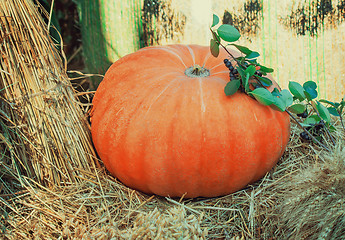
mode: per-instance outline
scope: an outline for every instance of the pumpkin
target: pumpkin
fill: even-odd
[[[229,72],[222,60],[229,57],[225,51],[221,51],[217,59],[212,56],[208,47],[193,45],[170,45],[143,48],[116,61],[107,71],[94,96],[91,123],[92,137],[96,150],[108,171],[126,185],[148,194],[175,197],[185,196],[189,198],[201,196],[210,197],[225,195],[239,190],[263,177],[276,163],[285,150],[289,138],[290,128],[290,120],[287,114],[261,104],[244,93],[238,92],[229,97],[225,95],[224,88],[229,79]],[[233,52],[236,56],[240,53]]]

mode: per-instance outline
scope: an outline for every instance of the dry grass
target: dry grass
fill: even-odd
[[[0,24],[1,30],[0,45],[1,55],[0,68],[1,126],[2,154],[2,167],[6,169],[15,169],[15,176],[22,182],[33,181],[46,186],[55,186],[60,184],[78,182],[78,176],[82,175],[82,171],[92,171],[95,155],[90,138],[87,122],[81,108],[80,104],[76,99],[76,94],[66,74],[62,53],[57,52],[52,41],[48,36],[47,27],[40,15],[36,6],[30,1],[0,1]]]
[[[324,155],[322,160],[316,164],[310,166],[296,175],[291,176],[289,179],[276,188],[283,192],[282,201],[279,211],[280,221],[284,228],[284,235],[291,239],[342,239],[345,235],[345,148],[339,144],[332,153]]]
[[[146,239],[158,239],[163,236],[169,239],[189,239],[193,236],[203,239],[213,239],[217,238],[230,239],[290,239],[286,236],[295,236],[300,239],[300,234],[307,234],[304,228],[319,220],[323,220],[322,224],[329,229],[337,228],[340,232],[344,230],[343,185],[345,177],[339,166],[344,166],[345,159],[338,156],[344,156],[345,147],[340,144],[329,154],[317,147],[301,142],[295,135],[300,131],[293,126],[292,137],[286,152],[276,167],[261,180],[248,188],[230,195],[216,198],[174,199],[155,196],[149,196],[125,187],[101,168],[97,174],[85,172],[83,180],[75,184],[60,186],[50,189],[33,184],[25,186],[25,190],[15,194],[1,195],[1,201],[4,205],[2,209],[7,213],[2,216],[2,225],[8,239],[56,239],[60,237],[64,239]],[[307,205],[313,215],[304,214],[303,225],[298,225],[302,221],[296,221],[305,210]],[[316,178],[321,174],[323,175],[322,181],[329,179],[323,188],[317,188],[321,180]],[[323,198],[325,191],[332,192],[332,198]],[[326,167],[331,169],[326,176],[324,172]],[[318,211],[325,207],[334,211],[332,212],[326,210]],[[339,179],[338,184],[334,184],[335,179]],[[334,165],[337,158],[340,162]]]
[[[340,127],[339,122],[334,123],[338,129],[334,134],[340,140],[336,148],[332,148],[331,153],[326,153],[322,148],[301,141],[297,134],[301,131],[292,125],[291,138],[285,153],[275,168],[270,171],[264,178],[247,188],[230,195],[216,198],[174,199],[146,195],[128,188],[109,175],[101,166],[95,166],[93,149],[90,141],[88,127],[74,91],[67,77],[60,54],[56,52],[47,35],[46,27],[33,4],[27,0],[20,1],[9,0],[0,3],[1,42],[0,47],[2,55],[0,69],[1,78],[0,145],[1,150],[0,167],[0,238],[10,239],[196,239],[281,239],[310,237],[314,239],[323,236],[326,240],[344,233],[345,212],[344,207],[344,132]],[[319,227],[311,235],[306,229],[315,222]],[[324,143],[330,142],[324,138]]]

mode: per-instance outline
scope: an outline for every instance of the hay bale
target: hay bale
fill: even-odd
[[[156,207],[154,210],[147,213],[139,213],[133,223],[132,227],[128,229],[122,230],[120,234],[123,239],[129,239],[133,240],[138,239],[199,239],[204,239],[207,235],[207,228],[202,229],[200,225],[203,215],[201,215],[197,218],[194,214],[187,214],[185,208],[181,207],[172,207],[161,213]]]
[[[345,151],[344,142],[339,142],[332,152],[323,154],[320,160],[281,183],[277,190],[282,192],[281,197],[282,201],[277,207],[277,212],[279,215],[279,221],[284,233],[285,239],[343,239],[345,231]]]
[[[80,104],[77,100],[76,93],[66,73],[66,59],[62,60],[65,54],[57,52],[53,42],[50,38],[47,24],[43,20],[41,14],[42,9],[29,0],[18,1],[14,0],[0,1],[0,49],[1,53],[0,64],[0,75],[1,117],[0,121],[2,158],[0,170],[6,183],[5,187],[2,191],[16,188],[10,188],[10,179],[15,179],[22,184],[38,184],[51,187],[78,182],[84,171],[90,171],[94,166],[95,153],[91,142],[88,124]]]
[[[285,154],[274,168],[264,178],[243,190],[226,196],[215,198],[177,199],[149,196],[128,188],[109,175],[104,172],[86,172],[83,181],[67,186],[58,186],[53,189],[45,189],[29,188],[8,198],[6,202],[2,201],[2,195],[0,195],[0,202],[7,204],[5,208],[7,212],[0,221],[0,227],[6,227],[5,237],[9,239],[55,239],[59,237],[67,239],[108,239],[112,237],[118,239],[127,239],[145,229],[146,238],[162,232],[162,237],[172,235],[175,224],[192,233],[192,226],[201,234],[205,234],[205,239],[284,239],[288,225],[280,221],[282,214],[280,206],[286,199],[287,183],[302,170],[307,168],[316,162],[324,159],[323,149],[305,142],[298,137],[300,130],[293,123],[291,138]],[[344,137],[343,130],[339,129],[339,137]],[[158,223],[165,223],[164,228],[160,229]],[[316,217],[320,212],[315,212]],[[338,199],[344,195],[338,195]],[[171,239],[181,239],[177,237]]]

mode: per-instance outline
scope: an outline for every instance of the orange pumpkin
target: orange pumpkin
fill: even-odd
[[[117,61],[109,68],[94,97],[92,116],[92,136],[95,147],[106,168],[127,186],[149,194],[174,197],[185,195],[185,197],[212,197],[232,193],[259,179],[274,166],[285,150],[289,138],[290,122],[288,115],[261,104],[245,94],[239,92],[229,97],[225,95],[224,88],[229,79],[229,72],[223,63],[223,59],[229,57],[225,51],[221,51],[218,59],[212,56],[208,47],[193,45],[170,45],[144,48]]]

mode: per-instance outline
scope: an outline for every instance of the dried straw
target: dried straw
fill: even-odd
[[[85,171],[84,177],[78,183],[68,186],[57,186],[53,189],[28,187],[23,191],[7,197],[5,209],[7,213],[3,218],[2,226],[7,229],[5,236],[9,239],[55,239],[60,237],[66,239],[135,239],[151,239],[167,237],[167,239],[190,239],[185,235],[192,233],[202,239],[275,239],[289,239],[294,228],[305,234],[304,229],[287,221],[291,216],[299,217],[299,212],[291,209],[303,210],[305,206],[303,201],[293,201],[296,197],[295,191],[304,191],[308,186],[298,185],[302,180],[309,185],[313,184],[310,180],[317,166],[323,169],[322,164],[329,166],[334,160],[333,155],[338,156],[340,151],[345,152],[344,143],[340,144],[330,153],[325,153],[323,149],[302,141],[298,136],[300,130],[293,124],[291,138],[286,152],[275,168],[261,180],[245,189],[227,196],[214,198],[180,199],[163,198],[156,196],[149,196],[130,189],[126,187],[100,169],[97,174]],[[325,211],[317,211],[319,205],[315,205],[314,219],[333,219],[330,217],[345,216],[344,208],[337,208],[337,215],[332,215]],[[340,185],[333,185],[333,197],[337,201],[343,197],[342,188],[336,188]],[[314,190],[314,195],[310,195],[309,203],[313,202],[313,198],[321,198]],[[327,225],[331,230],[334,225],[338,228],[342,227],[334,221]],[[308,179],[303,178],[308,170],[313,167]],[[334,165],[333,172],[339,173],[341,169]],[[315,181],[314,186],[318,185],[321,181]],[[286,200],[291,202],[295,205],[286,204]],[[343,132],[336,132],[343,138]],[[296,211],[294,215],[282,213],[292,213]],[[308,219],[304,223],[308,227]],[[330,172],[329,179],[333,178]],[[324,204],[328,203],[325,198]]]
[[[45,186],[53,186],[77,182],[84,171],[89,171],[93,168],[95,155],[90,138],[87,122],[76,98],[76,94],[66,74],[64,63],[61,59],[64,55],[57,52],[52,41],[49,36],[48,29],[41,16],[38,7],[31,1],[27,0],[23,1],[11,0],[0,2],[0,48],[1,54],[0,65],[1,129],[1,148],[3,155],[1,159],[1,173],[5,174],[6,186],[12,176],[22,183],[30,181]]]
[[[288,178],[276,188],[282,192],[282,201],[276,213],[280,216],[279,221],[286,237],[290,239],[343,239],[345,235],[345,147],[339,143],[335,149],[330,153],[322,155],[321,161],[318,161],[317,164],[313,164],[298,174]]]
[[[29,1],[8,0],[0,3],[1,35],[0,47],[2,55],[0,72],[2,77],[1,96],[2,102],[0,116],[1,130],[0,189],[0,238],[9,239],[186,239],[285,239],[312,236],[304,229],[316,219],[325,219],[323,228],[319,228],[312,237],[331,236],[331,232],[339,233],[343,232],[345,210],[342,204],[334,214],[323,210],[324,207],[337,207],[344,197],[343,168],[339,159],[344,160],[344,140],[330,153],[325,153],[323,149],[302,141],[298,136],[300,131],[293,123],[290,142],[285,153],[276,166],[264,178],[242,190],[230,195],[216,198],[176,199],[149,196],[128,188],[109,175],[101,168],[95,169],[93,165],[93,152],[89,139],[87,126],[83,120],[83,115],[75,98],[75,94],[65,74],[62,62],[52,43],[47,37],[47,32],[35,6]],[[297,221],[306,206],[304,200],[308,200],[308,210],[314,214],[304,216],[303,221]],[[339,139],[344,139],[344,131],[339,127],[341,123],[335,122],[337,130],[334,134]],[[334,195],[322,199],[324,192],[314,189],[325,189]],[[313,183],[313,194],[301,194]],[[318,173],[326,180],[326,185],[318,180]],[[294,213],[293,217],[296,221],[290,221],[288,213]],[[326,137],[324,143],[330,142]],[[337,159],[339,164],[333,163]]]

